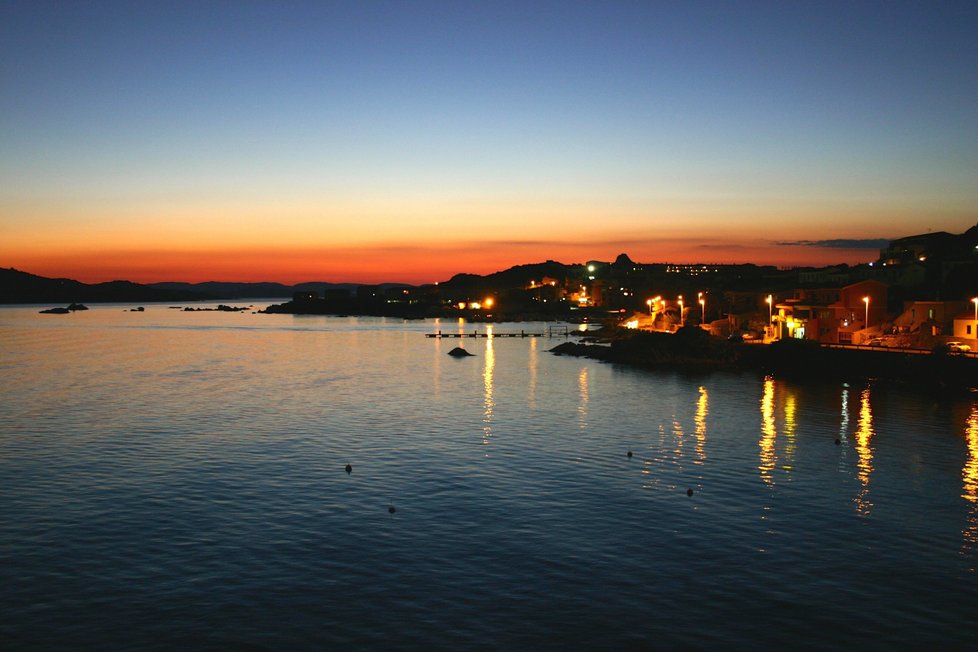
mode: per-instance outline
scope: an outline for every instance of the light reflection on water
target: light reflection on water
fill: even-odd
[[[705,387],[701,386],[698,388],[699,394],[696,406],[696,411],[694,419],[695,425],[695,435],[696,439],[695,450],[696,457],[695,464],[702,465],[706,457],[706,437],[707,433],[706,418],[708,415],[708,393]]]
[[[578,373],[577,384],[578,384],[579,402],[577,407],[577,411],[579,419],[578,427],[582,430],[588,429],[588,408],[589,400],[588,367],[582,367]]]
[[[975,571],[975,554],[978,547],[978,405],[973,405],[966,421],[965,438],[968,453],[962,472],[963,488],[962,497],[970,504],[968,512],[967,524],[963,532],[964,547],[963,551],[971,560],[971,570]]]
[[[486,340],[485,353],[485,359],[483,375],[484,388],[483,435],[483,444],[488,445],[492,436],[492,425],[493,411],[495,404],[493,390],[495,361],[494,350],[494,341],[491,337]],[[490,327],[489,334],[492,332]]]
[[[100,307],[58,322],[23,309],[0,309],[0,492],[0,631],[14,649],[566,649],[876,647],[974,643],[968,624],[978,597],[974,580],[978,524],[978,403],[972,398],[927,397],[895,387],[808,385],[746,375],[645,372],[545,352],[557,341],[545,339],[425,339],[424,332],[485,332],[490,326],[454,322],[170,312],[152,307],[137,315]],[[445,354],[459,344],[476,356],[457,360]],[[531,326],[494,324],[493,332],[513,332]],[[104,622],[109,611],[125,629]]]
[[[861,487],[855,499],[857,511],[861,516],[867,516],[871,513],[873,506],[869,493],[870,480],[874,469],[873,464],[873,449],[871,444],[874,433],[873,426],[872,412],[870,404],[870,388],[866,387],[861,393],[859,417],[855,438],[855,449],[858,455],[857,474]]]
[[[765,377],[763,384],[763,394],[760,405],[761,413],[761,436],[758,443],[760,449],[759,454],[760,461],[758,467],[762,481],[769,485],[774,485],[774,480],[772,474],[777,462],[775,447],[777,435],[774,406],[775,382],[773,378]]]
[[[796,450],[796,444],[795,440],[796,432],[796,396],[793,388],[787,387],[785,391],[784,404],[784,419],[783,432],[785,440],[784,453],[784,460],[782,467],[786,474],[790,474],[791,472]]]

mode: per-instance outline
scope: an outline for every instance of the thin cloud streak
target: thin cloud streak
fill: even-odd
[[[877,238],[878,239],[838,239],[816,240],[779,241],[775,243],[780,246],[795,246],[818,247],[834,249],[879,249],[884,248],[889,244],[890,240]]]

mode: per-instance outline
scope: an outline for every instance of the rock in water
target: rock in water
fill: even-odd
[[[448,355],[455,357],[466,357],[474,355],[470,353],[464,349],[460,347],[456,347],[450,351],[449,351]]]

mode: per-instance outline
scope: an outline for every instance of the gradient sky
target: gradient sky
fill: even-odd
[[[623,251],[640,262],[750,262],[787,265],[867,262],[877,256],[878,240],[940,230],[961,233],[978,221],[978,2],[963,2],[490,2],[45,2],[0,0],[0,266],[94,282],[103,280],[434,282],[458,272],[486,273],[528,262],[610,260]]]

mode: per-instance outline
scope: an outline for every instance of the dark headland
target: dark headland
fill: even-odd
[[[589,336],[598,343],[566,342],[551,349],[554,354],[576,356],[649,369],[670,369],[694,372],[717,370],[748,371],[801,381],[810,380],[854,381],[872,379],[909,383],[926,391],[949,389],[978,390],[978,357],[950,353],[945,346],[929,351],[902,352],[876,348],[828,348],[816,342],[796,339],[786,339],[767,344],[751,344],[714,337],[697,327],[684,327],[673,333],[644,332],[616,329]]]

